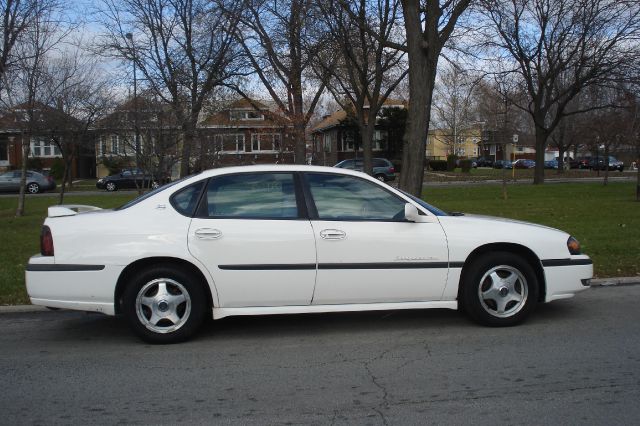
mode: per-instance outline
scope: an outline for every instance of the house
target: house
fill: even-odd
[[[179,173],[178,166],[180,139],[180,128],[169,106],[151,96],[143,94],[130,99],[119,105],[109,114],[97,122],[92,130],[94,136],[97,177],[103,177],[123,168],[134,167],[176,177]]]
[[[491,130],[484,129],[482,133],[479,152],[479,157],[489,158],[495,161],[500,160],[529,159],[535,160],[535,135],[519,133],[515,131]]]
[[[332,114],[323,117],[321,121],[311,128],[312,143],[311,163],[319,165],[331,166],[345,159],[356,158],[362,155],[362,148],[357,125],[353,113],[340,109]],[[384,103],[376,123],[373,139],[373,144],[372,148],[374,157],[383,157],[396,160],[400,158],[402,142],[401,137],[393,137],[394,133],[381,119],[381,115],[385,115],[383,111],[393,109],[406,111],[406,106],[403,101],[387,99]]]
[[[265,102],[255,100],[239,99],[232,102],[225,106],[221,110],[210,115],[198,124],[199,142],[196,151],[198,156],[197,169],[205,169],[214,167],[255,164],[294,163],[295,141],[291,134],[291,123],[284,115],[273,109],[269,108]]]
[[[428,160],[446,160],[448,155],[456,155],[461,158],[466,158],[477,157],[481,151],[481,128],[477,127],[461,130],[458,132],[454,132],[448,129],[430,129],[427,138],[425,155]]]
[[[20,168],[22,163],[22,145],[24,138],[29,138],[29,149],[28,168],[38,170],[50,170],[57,166],[63,169],[63,149],[71,160],[70,178],[90,178],[95,176],[94,151],[93,146],[79,121],[60,110],[41,103],[36,103],[31,107],[26,104],[21,104],[11,109],[0,112],[0,171]]]

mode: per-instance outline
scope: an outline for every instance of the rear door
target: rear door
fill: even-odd
[[[294,173],[284,172],[244,173],[214,177],[209,182],[197,213],[190,226],[188,240],[190,253],[208,267],[214,279],[221,307],[279,306],[286,305],[307,305],[311,303],[316,273],[316,252],[313,230],[307,217],[306,211]]]

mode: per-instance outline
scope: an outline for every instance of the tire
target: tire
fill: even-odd
[[[375,175],[375,178],[380,181],[383,182],[387,181],[386,180],[385,175],[383,174],[377,174],[379,175]]]
[[[476,322],[488,326],[510,326],[518,324],[525,320],[534,309],[537,303],[539,292],[539,284],[532,266],[521,257],[508,252],[496,252],[485,254],[475,260],[464,272],[462,283],[461,301],[465,312]]]
[[[27,192],[31,194],[36,194],[40,192],[40,186],[35,182],[30,182],[32,183],[28,183],[26,187]]]
[[[185,341],[194,335],[204,321],[207,308],[207,296],[200,280],[192,274],[178,267],[164,266],[153,266],[136,274],[125,290],[123,296],[123,311],[131,329],[144,341],[155,344],[170,344]]]
[[[161,185],[156,181],[152,181],[150,187],[152,189],[156,189]]]
[[[106,190],[110,192],[117,191],[117,186],[115,182],[108,181],[105,185]]]

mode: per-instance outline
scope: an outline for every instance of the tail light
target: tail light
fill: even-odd
[[[389,172],[390,173],[395,173],[395,169],[394,167],[390,167]]]
[[[49,227],[45,225],[42,227],[40,239],[41,253],[42,256],[54,256],[54,248],[52,235],[51,231]]]

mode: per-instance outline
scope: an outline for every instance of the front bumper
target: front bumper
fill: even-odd
[[[543,261],[543,266],[546,283],[546,293],[545,302],[573,297],[577,293],[585,290],[589,288],[590,281],[593,276],[593,264],[590,257],[583,255],[573,256],[569,259],[562,259],[555,262]]]

